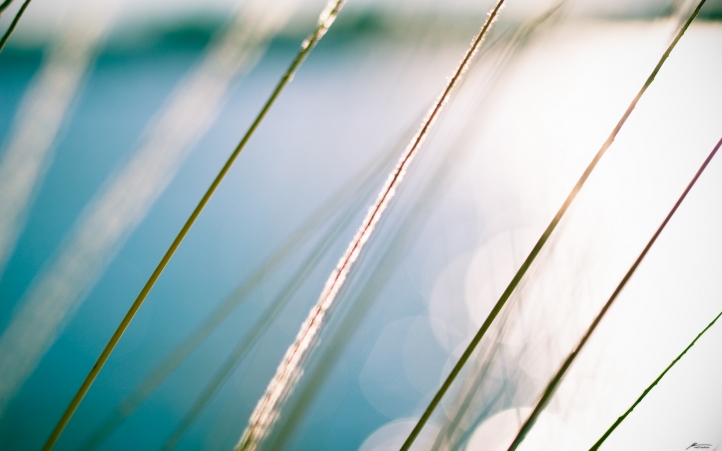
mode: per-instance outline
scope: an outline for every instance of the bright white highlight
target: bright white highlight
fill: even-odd
[[[142,146],[126,166],[86,208],[83,215],[55,259],[35,281],[20,303],[8,327],[0,338],[0,411],[1,413],[60,332],[65,322],[97,280],[122,242],[142,219],[173,177],[194,146],[212,124],[219,112],[234,78],[251,68],[261,55],[271,37],[285,24],[297,2],[293,0],[281,0],[270,7],[262,0],[255,0],[245,5],[228,29],[209,50],[201,64],[180,82],[163,110],[147,131]]]
[[[359,448],[359,451],[398,451],[411,430],[416,423],[416,419],[401,419],[386,424],[378,429],[365,440]],[[429,424],[422,432],[412,448],[414,450],[426,450],[430,449],[439,430],[437,426],[433,424]],[[447,451],[444,447],[443,451]]]

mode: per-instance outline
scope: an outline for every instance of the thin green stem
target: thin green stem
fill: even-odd
[[[674,205],[618,285],[608,300],[595,318],[582,338],[547,385],[540,399],[531,413],[522,426],[516,437],[507,451],[515,451],[533,426],[538,417],[551,399],[566,373],[589,339],[607,312],[624,288],[653,245],[708,165],[722,144],[722,139],[719,141],[705,160]]]
[[[672,362],[653,382],[650,386],[646,388],[642,394],[623,415],[618,418],[615,422],[602,436],[590,449],[590,451],[597,451],[603,443],[612,433],[626,418],[634,409],[647,395],[661,380],[666,374],[694,345],[702,336],[707,330],[711,328],[722,315],[721,311],[706,328],[701,331],[697,336],[684,350],[680,355],[675,358]]]
[[[0,53],[4,47],[10,36],[16,27],[19,21],[29,4],[31,0],[26,0],[21,6],[7,30],[0,40]],[[0,14],[12,1],[13,0],[8,0],[1,5],[0,6]]]
[[[412,443],[423,427],[468,360],[479,343],[538,255],[602,157],[614,141],[619,132],[643,95],[652,83],[666,60],[686,30],[699,12],[705,0],[701,0],[684,25],[679,31],[660,59],[655,67],[607,139],[587,167],[532,250],[515,275],[462,355],[431,401],[402,447],[400,451],[408,451]]]
[[[268,99],[237,146],[233,151],[189,217],[153,272],[107,344],[63,414],[43,447],[43,451],[49,451],[53,447],[97,376],[142,304],[179,246],[247,143],[262,121],[284,88],[292,79],[298,69],[311,51],[326,32],[345,2],[345,0],[337,0],[332,7],[324,11],[316,29],[302,44],[301,48],[293,61],[281,78]],[[25,6],[31,0],[26,0]]]

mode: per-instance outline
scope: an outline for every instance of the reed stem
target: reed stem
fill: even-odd
[[[597,451],[603,443],[612,433],[626,418],[634,409],[661,380],[672,367],[687,353],[702,336],[709,329],[713,326],[718,319],[722,316],[722,312],[720,312],[695,338],[670,364],[644,391],[641,395],[623,415],[618,418],[615,422],[590,449],[590,451]]]

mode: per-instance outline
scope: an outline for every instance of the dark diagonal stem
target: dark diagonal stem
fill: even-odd
[[[710,329],[722,315],[721,311],[695,338],[670,364],[653,382],[650,386],[646,388],[642,394],[623,415],[618,418],[615,422],[591,448],[590,451],[596,451],[612,433],[626,418],[633,410],[660,381],[673,366],[687,353],[709,328]]]

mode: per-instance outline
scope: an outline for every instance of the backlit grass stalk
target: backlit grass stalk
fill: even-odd
[[[670,364],[644,391],[641,395],[623,415],[618,418],[615,422],[602,436],[590,449],[590,451],[597,451],[603,443],[612,433],[626,418],[634,409],[661,380],[666,374],[695,344],[715,323],[722,315],[721,311],[695,338]]]
[[[355,199],[348,211],[357,211],[367,196],[359,194],[359,189],[369,192],[378,180],[378,173],[388,166],[400,149],[395,148],[380,161],[373,163],[358,173],[314,212],[274,251],[219,304],[198,327],[181,342],[111,413],[102,424],[93,431],[80,450],[89,451],[98,447],[161,385],[240,304],[256,289],[267,276],[288,260],[291,254],[307,241],[352,198]]]
[[[387,158],[382,162],[383,168],[379,167],[377,171],[374,171],[375,174],[380,176],[385,173],[385,168],[391,161],[390,157],[395,157],[399,150],[403,150],[403,146],[401,149],[397,148],[394,148],[394,152],[389,154]],[[401,145],[405,146],[408,141],[415,131],[415,129],[410,129],[405,132],[401,141]],[[362,203],[366,201],[366,196],[362,194],[358,197],[361,199]],[[419,115],[419,117],[412,122],[415,126],[417,122],[424,115]],[[275,441],[270,445],[274,449],[278,448]],[[356,207],[352,207],[352,210],[357,211]],[[211,448],[215,448],[213,445]]]
[[[619,132],[635,108],[638,102],[654,80],[657,74],[682,36],[699,12],[705,1],[701,0],[687,20],[679,30],[651,73],[607,139],[587,167],[521,266],[489,314],[477,333],[473,338],[459,360],[441,386],[403,445],[400,451],[408,451],[423,427],[475,349],[530,267],[546,243],[568,209],[602,157],[614,141]]]
[[[346,0],[338,0],[329,2],[320,16],[316,29],[302,44],[298,53],[289,67],[283,75],[259,113],[256,117],[247,131],[201,199],[161,260],[105,347],[94,365],[44,445],[43,450],[48,450],[52,448],[97,376],[130,323],[177,249],[247,143],[287,84],[291,81],[296,72],[308,55],[332,24]]]
[[[205,386],[181,421],[161,449],[166,450],[173,449],[204,408],[250,350],[268,329],[276,317],[285,307],[319,262],[339,236],[349,225],[355,214],[361,207],[361,203],[371,192],[367,192],[358,197],[358,201],[354,203],[336,223],[306,259],[300,263],[295,273],[267,308],[252,328],[238,344]]]
[[[456,144],[436,169],[430,180],[418,194],[408,210],[397,230],[389,240],[389,245],[378,262],[373,264],[373,270],[367,280],[363,282],[361,292],[351,300],[349,310],[344,314],[336,328],[336,332],[328,337],[328,346],[318,358],[318,364],[306,378],[307,382],[300,390],[286,419],[281,425],[268,444],[268,449],[283,449],[308,411],[316,396],[361,324],[367,313],[396,269],[405,252],[411,244],[430,213],[438,203],[446,188],[459,168],[463,156],[466,151],[464,144]]]
[[[321,329],[326,312],[332,305],[350,270],[403,179],[408,167],[435,121],[439,116],[457,84],[462,78],[503,4],[505,0],[499,0],[437,100],[402,156],[397,166],[382,189],[376,202],[370,209],[359,230],[328,280],[317,303],[310,312],[306,320],[302,325],[296,339],[287,351],[266,391],[258,403],[241,438],[236,446],[237,450],[252,451],[256,449],[267,435],[279,415],[281,406],[301,375],[303,362],[312,348],[318,334]]]
[[[239,343],[206,385],[193,404],[162,448],[164,451],[173,449],[204,408],[250,350],[265,333],[279,313],[285,307],[301,285],[305,282],[310,274],[340,235],[350,224],[356,214],[375,188],[374,179],[367,180],[361,191],[355,192],[354,201],[336,221],[305,260],[300,263],[295,273],[261,316],[253,327]],[[378,175],[381,171],[374,171],[374,175]],[[387,159],[382,163],[389,163]]]
[[[96,52],[115,15],[114,8],[103,7],[85,0],[75,4],[68,19],[54,35],[41,65],[23,96],[7,140],[0,151],[0,257],[0,275],[15,248],[34,198],[42,185],[45,173],[52,161],[56,142],[64,124],[72,113],[74,103],[95,57]],[[44,270],[43,275],[35,277],[32,284],[14,308],[10,319],[0,334],[0,416],[7,412],[8,405],[29,375],[35,368],[63,324],[67,303],[57,301],[68,297],[68,280],[77,281],[75,277],[62,280],[57,276],[65,271],[72,272],[79,269],[67,260],[57,259],[55,267],[62,270],[58,272]]]
[[[508,451],[515,451],[533,426],[538,417],[551,399],[566,373],[589,339],[607,312],[624,288],[632,276],[688,194],[708,165],[722,144],[722,139],[720,139],[687,186],[672,208],[613,292],[603,307],[597,315],[582,338],[565,360],[559,369],[546,386],[541,397],[528,417],[525,421],[511,445],[509,446]]]
[[[464,116],[467,122],[455,133],[456,137],[447,154],[436,168],[430,180],[415,199],[394,235],[389,240],[383,256],[373,266],[373,273],[361,284],[363,288],[359,294],[349,301],[351,307],[342,317],[328,339],[329,345],[318,358],[319,363],[306,378],[306,382],[297,394],[285,420],[269,440],[267,449],[283,449],[296,431],[326,380],[361,324],[367,313],[396,269],[406,250],[411,244],[430,213],[439,201],[471,147],[468,141],[471,128],[479,125],[475,120],[483,108],[477,107],[474,112]],[[491,86],[486,86],[474,102],[479,105],[484,105],[486,98],[493,90],[496,77],[492,77]],[[486,55],[502,40],[497,39],[481,49],[479,54]]]

